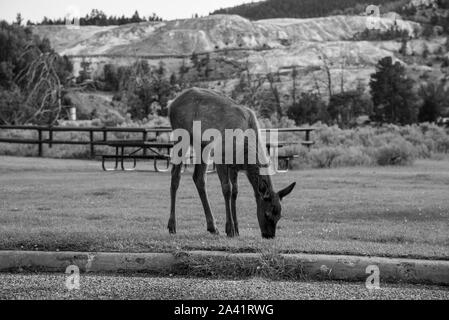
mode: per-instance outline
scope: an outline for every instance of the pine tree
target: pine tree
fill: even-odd
[[[21,13],[17,13],[16,18],[16,24],[20,26],[22,25],[23,19]]]
[[[417,119],[418,111],[418,107],[416,103],[416,96],[413,90],[413,81],[406,76],[404,67],[398,62],[393,63],[392,57],[385,57],[378,62],[377,67],[377,72],[371,75],[371,79],[370,83],[372,98],[374,106],[374,116],[376,121],[390,123],[405,124],[414,123]]]
[[[449,101],[449,91],[445,89],[443,84],[430,83],[425,86],[422,86],[420,92],[420,96],[423,101],[418,117],[420,122],[435,122],[442,115],[443,109],[448,105]]]
[[[131,22],[134,23],[138,23],[142,21],[137,10],[136,10],[134,14],[131,19]]]

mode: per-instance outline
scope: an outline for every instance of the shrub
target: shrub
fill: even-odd
[[[359,147],[349,147],[351,148],[344,149],[342,153],[333,160],[333,166],[337,167],[368,166],[373,165],[373,159]]]
[[[392,142],[387,145],[383,146],[378,149],[374,151],[374,154],[377,164],[381,166],[394,165],[408,165],[412,163],[415,157],[413,151],[413,147],[410,142],[405,141],[398,141]]]
[[[335,159],[336,159],[344,154],[344,150],[340,147],[323,147],[325,148],[315,149],[310,152],[310,158],[311,166],[315,168],[328,168],[332,167],[333,164]]]
[[[312,123],[316,122],[319,118],[320,114],[325,108],[325,104],[321,99],[318,94],[312,93],[302,93],[297,102],[291,105],[288,109],[287,114],[289,118],[294,120],[298,126],[299,125],[305,123]]]
[[[292,147],[286,150],[286,154],[300,154],[299,158],[292,163],[291,168],[320,168],[354,166],[385,165],[404,165],[411,164],[415,158],[435,158],[443,153],[449,153],[449,135],[447,130],[434,124],[425,123],[420,125],[409,125],[405,126],[387,125],[375,128],[367,127],[343,130],[337,126],[329,126],[318,123],[313,126],[317,128],[312,137],[317,143],[309,153],[307,149]],[[304,137],[293,137],[300,140]]]

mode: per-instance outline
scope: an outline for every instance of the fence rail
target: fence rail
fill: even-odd
[[[5,125],[0,126],[0,130],[14,130],[37,131],[38,135],[37,139],[5,138],[0,137],[0,143],[23,144],[34,144],[38,145],[38,156],[43,157],[43,145],[47,144],[50,148],[54,145],[89,145],[91,158],[95,157],[95,146],[100,146],[105,145],[114,140],[108,140],[108,133],[141,133],[144,141],[148,140],[148,135],[153,132],[157,136],[163,133],[167,133],[171,132],[171,127],[143,128],[128,128],[106,127],[58,127],[36,126],[20,126]],[[69,140],[60,140],[54,139],[54,132],[84,132],[89,133],[89,141]],[[103,135],[102,140],[95,140],[95,133],[102,133]],[[44,132],[48,132],[48,138],[44,138]]]
[[[19,144],[33,144],[38,145],[38,156],[43,157],[43,147],[46,143],[50,148],[54,145],[90,145],[90,157],[95,158],[95,146],[104,146],[115,140],[108,140],[108,133],[141,133],[143,141],[147,141],[150,134],[155,134],[157,138],[160,134],[172,132],[171,127],[136,128],[102,127],[51,127],[45,126],[1,125],[0,130],[12,130],[37,131],[38,135],[37,139],[13,138],[2,138],[0,135],[0,143]],[[311,133],[316,129],[312,128],[283,128],[281,129],[261,129],[262,132],[276,131],[280,133],[287,133],[304,132],[306,137],[302,144],[312,146]],[[54,132],[84,132],[89,133],[89,141],[69,140],[62,140],[54,139]],[[102,133],[102,139],[96,140],[95,133]],[[44,133],[47,133],[48,138],[44,138]]]

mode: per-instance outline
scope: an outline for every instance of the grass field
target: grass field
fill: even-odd
[[[449,259],[449,161],[420,160],[410,167],[378,167],[295,171],[275,176],[274,183],[278,189],[295,180],[298,184],[291,196],[285,200],[283,214],[275,240],[262,240],[257,222],[253,194],[245,177],[240,175],[239,218],[241,237],[234,239],[226,239],[224,204],[217,175],[209,175],[208,193],[221,235],[213,236],[207,233],[202,207],[189,172],[184,174],[178,197],[178,235],[170,236],[166,228],[169,211],[169,175],[150,172],[104,173],[99,162],[29,158],[0,157],[0,250],[16,249],[31,250],[128,251],[172,251],[186,249],[245,251],[319,252]]]

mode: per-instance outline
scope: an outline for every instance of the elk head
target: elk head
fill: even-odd
[[[257,214],[260,227],[263,238],[270,239],[274,238],[276,234],[276,228],[277,224],[281,218],[281,213],[282,209],[281,205],[281,201],[292,192],[297,183],[293,183],[286,188],[278,192],[273,191],[271,180],[269,176],[259,176],[257,200]]]

